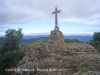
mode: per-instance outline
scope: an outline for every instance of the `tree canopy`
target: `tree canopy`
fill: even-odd
[[[88,43],[91,44],[93,46],[100,52],[100,32],[95,32],[93,36],[93,39]]]
[[[6,73],[5,70],[6,68],[10,68],[16,66],[16,62],[17,63],[15,59],[18,54],[19,49],[18,51],[19,47],[19,46],[23,36],[22,29],[19,28],[18,30],[12,29],[8,29],[5,33],[5,37],[3,46],[0,50],[0,75],[8,75],[7,71]]]

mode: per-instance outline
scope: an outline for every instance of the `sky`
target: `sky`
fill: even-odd
[[[100,0],[0,0],[0,35],[5,35],[5,31],[9,29],[15,29],[22,28],[22,31],[24,35],[39,35],[50,34],[51,30],[53,30],[55,25],[55,15],[52,15],[52,13],[55,9],[55,6],[58,6],[58,10],[61,10],[61,13],[58,14],[58,21],[60,30],[62,31],[64,35],[93,35],[95,31],[96,32],[99,32],[100,30]]]

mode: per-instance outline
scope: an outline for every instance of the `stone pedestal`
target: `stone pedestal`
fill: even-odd
[[[49,40],[52,41],[59,41],[60,43],[64,43],[64,37],[61,31],[57,30],[52,30],[50,35],[49,36]]]

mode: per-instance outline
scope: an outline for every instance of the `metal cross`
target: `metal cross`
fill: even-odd
[[[57,10],[57,6],[55,7],[55,11],[51,13],[54,14],[55,14],[55,27],[58,27],[57,15],[59,13],[61,13],[61,10]]]

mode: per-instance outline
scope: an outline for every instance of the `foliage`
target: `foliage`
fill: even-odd
[[[82,43],[82,42],[76,39],[65,39],[65,42],[68,43],[75,43],[73,42],[78,43]]]
[[[3,46],[4,38],[3,36],[1,39],[0,37],[0,48]]]
[[[4,48],[6,50],[18,50],[19,46],[21,40],[23,35],[21,31],[23,30],[19,28],[18,30],[10,29],[9,29],[4,33],[6,33],[5,37],[5,41]]]
[[[100,53],[100,32],[95,32],[93,36],[93,39],[88,43],[95,47],[95,49],[97,49]]]
[[[4,33],[6,33],[3,46],[0,50],[0,60],[1,58],[0,63],[0,75],[8,75],[6,71],[5,73],[5,69],[7,68],[10,68],[16,66],[16,63],[17,65],[16,59],[19,53],[19,49],[18,51],[19,47],[19,45],[21,41],[23,36],[22,31],[23,30],[19,28],[18,30],[10,29],[9,29]]]

